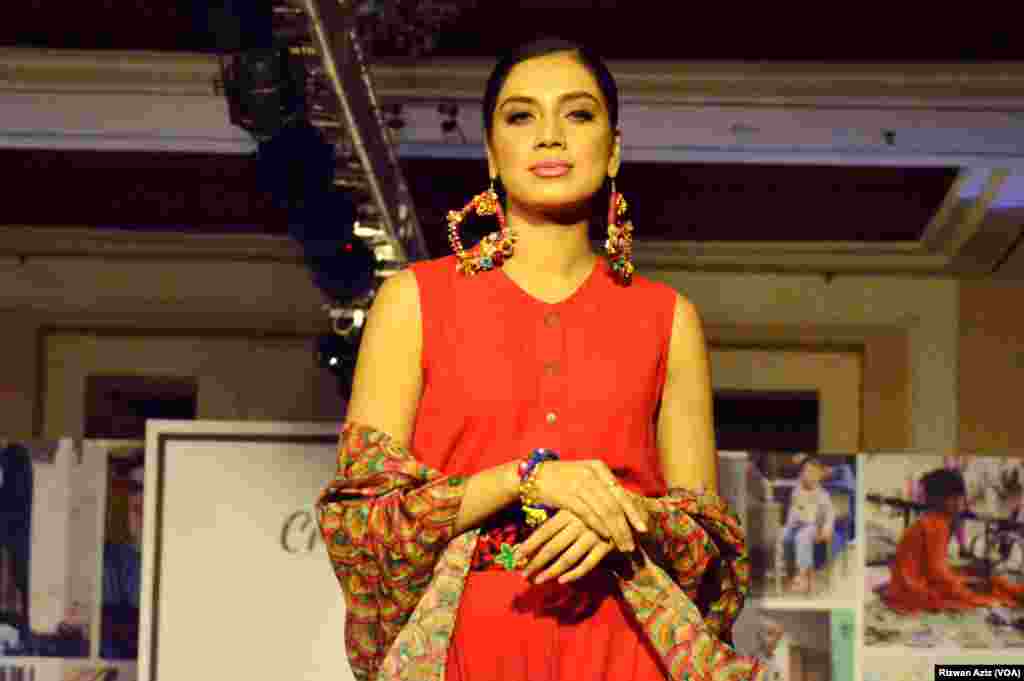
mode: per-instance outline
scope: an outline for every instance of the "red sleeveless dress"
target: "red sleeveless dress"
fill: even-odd
[[[663,388],[676,295],[672,288],[635,275],[631,287],[619,286],[606,260],[601,257],[584,283],[565,301],[549,305],[527,294],[499,268],[468,278],[456,272],[454,255],[410,265],[418,282],[423,328],[423,388],[411,448],[424,463],[447,474],[468,475],[525,456],[538,447],[553,449],[565,459],[603,459],[627,488],[650,497],[667,492],[656,447],[656,416]],[[611,575],[599,567],[582,580],[562,586],[553,581],[532,586],[518,573],[497,567],[469,572],[449,650],[448,681],[593,681],[667,679],[659,659],[623,602]]]

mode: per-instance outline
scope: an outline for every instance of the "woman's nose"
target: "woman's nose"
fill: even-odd
[[[538,147],[565,146],[564,135],[560,121],[557,116],[548,116],[539,128],[539,132]]]

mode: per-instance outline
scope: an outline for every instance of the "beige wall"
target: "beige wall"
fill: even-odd
[[[836,353],[858,355],[861,373],[858,411],[860,442],[854,450],[895,450],[909,448],[911,439],[910,366],[908,333],[905,329],[880,327],[818,329],[807,327],[763,326],[751,325],[728,327],[706,325],[706,334],[712,348],[741,347],[769,350],[798,351],[809,353]],[[832,380],[832,376],[822,376],[822,380]]]
[[[89,375],[128,374],[162,376],[193,377],[198,381],[197,418],[207,420],[308,421],[335,421],[340,420],[343,406],[333,378],[315,363],[312,338],[292,337],[267,338],[240,336],[203,335],[119,334],[102,333],[54,332],[44,336],[45,384],[43,434],[46,438],[64,435],[81,436],[85,419],[84,406],[86,379]]]
[[[39,391],[38,378],[39,373],[37,327],[34,319],[8,311],[0,311],[2,334],[0,334],[0,418],[0,437],[27,439],[35,434],[37,396]]]
[[[0,352],[0,384],[5,390],[0,411],[0,436],[13,438],[79,436],[83,428],[85,377],[91,373],[195,376],[199,383],[198,416],[205,419],[248,420],[337,420],[344,409],[332,377],[316,365],[313,352],[315,335],[328,329],[325,317],[312,318],[298,314],[293,320],[240,312],[203,310],[201,303],[195,313],[177,309],[172,315],[161,309],[127,311],[97,306],[93,311],[4,312],[4,352]],[[47,382],[60,387],[46,390]]]
[[[966,282],[961,286],[960,309],[961,322],[959,392],[961,407],[960,440],[962,449],[972,452],[1024,454],[1024,414],[1020,395],[1024,381],[1024,282]]]
[[[1011,411],[1012,393],[993,393],[993,386],[1012,384],[1022,370],[1016,364],[1024,323],[1013,319],[1018,286],[965,284],[962,302],[958,282],[935,279],[840,276],[829,282],[818,276],[651,272],[647,275],[673,285],[698,304],[712,343],[734,347],[839,349],[863,354],[862,437],[865,448],[951,450],[961,435],[969,448],[986,448],[1008,439],[1021,428]],[[302,270],[294,265],[232,263],[223,267],[151,263],[142,276],[137,264],[103,263],[103,277],[84,265],[50,268],[52,279],[45,290],[0,279],[9,310],[2,312],[4,352],[0,353],[0,435],[22,437],[41,434],[46,339],[57,333],[98,332],[120,337],[149,336],[264,338],[268,335],[310,338],[327,327],[319,295]],[[302,421],[339,413],[329,402],[333,387],[324,387],[324,373],[310,367],[312,348],[294,353],[295,366],[260,360],[260,371],[245,372],[232,360],[223,364],[222,391],[243,396],[244,404],[224,399],[203,417],[231,418],[284,418],[279,409],[261,404],[264,395],[274,401],[273,385],[299,375],[310,379],[294,403],[308,406],[288,412]],[[190,371],[220,366],[220,362],[199,363],[195,347],[178,359]],[[126,368],[133,366],[129,353],[124,355]],[[962,357],[969,370],[958,371]],[[81,428],[65,422],[60,428]]]
[[[712,341],[710,355],[711,372],[714,390],[800,391],[814,391],[819,397],[819,426],[818,449],[822,452],[855,452],[861,448],[862,435],[861,424],[862,365],[860,352],[825,351],[818,349],[733,348],[723,347]]]
[[[667,272],[650,275],[677,288],[697,305],[713,339],[725,330],[731,338],[757,344],[863,347],[865,373],[862,412],[865,445],[880,449],[916,449],[947,452],[955,450],[958,433],[958,283],[952,280],[896,277],[839,276],[829,281],[820,276]],[[905,431],[894,418],[884,416],[877,427],[874,420],[889,409],[895,414],[908,413]],[[905,364],[897,354],[905,344],[907,350]],[[888,391],[904,378],[904,389]]]

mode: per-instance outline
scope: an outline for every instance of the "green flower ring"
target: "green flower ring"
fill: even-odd
[[[502,543],[501,545],[499,554],[496,556],[495,561],[499,563],[507,570],[511,571],[516,568],[517,561],[516,548],[506,543]]]

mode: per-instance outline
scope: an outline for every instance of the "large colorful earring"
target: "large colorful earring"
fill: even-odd
[[[612,178],[608,217],[608,238],[605,243],[605,247],[612,269],[621,283],[628,286],[635,270],[632,260],[632,238],[633,226],[631,221],[621,222],[628,208],[626,201],[622,195],[616,191],[614,178]]]
[[[449,211],[447,215],[449,243],[457,258],[457,271],[467,276],[471,276],[481,271],[489,270],[502,265],[505,260],[512,256],[517,236],[515,232],[508,229],[499,198],[494,187],[494,180],[492,177],[489,189],[477,195],[463,208],[457,211]],[[500,228],[500,232],[492,232],[486,236],[468,252],[464,250],[458,232],[459,226],[471,210],[480,216],[496,215]]]

